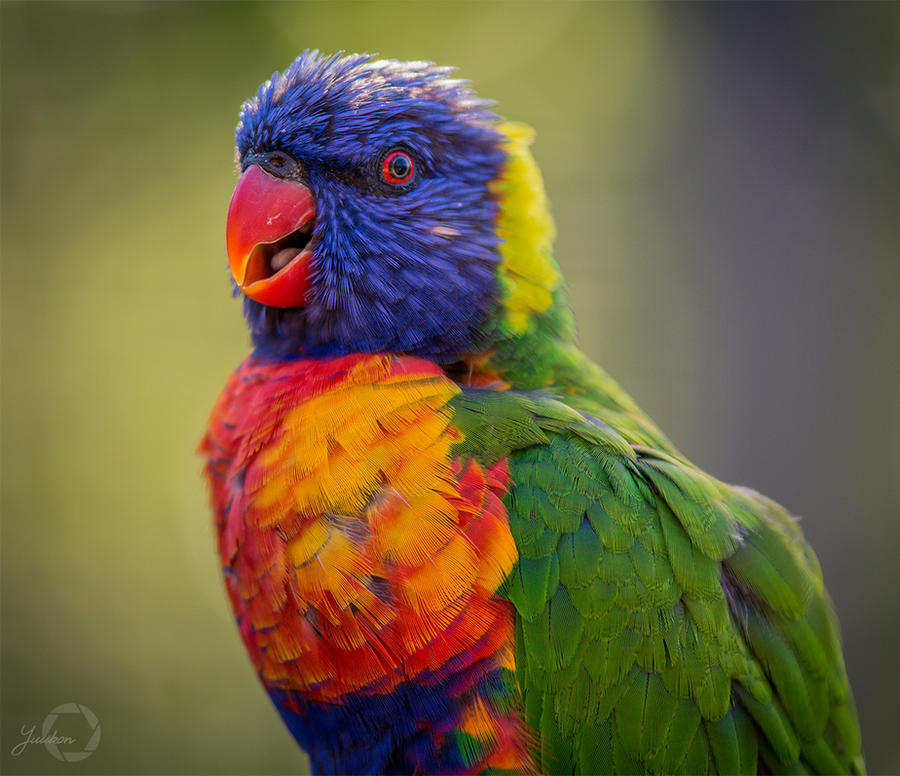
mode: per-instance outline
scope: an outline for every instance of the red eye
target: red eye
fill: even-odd
[[[415,167],[412,158],[404,151],[396,150],[387,154],[382,163],[382,175],[384,180],[392,184],[404,184],[409,182],[413,177],[415,173]]]

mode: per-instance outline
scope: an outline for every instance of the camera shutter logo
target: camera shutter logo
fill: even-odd
[[[44,719],[42,734],[47,751],[58,760],[69,762],[77,762],[85,759],[91,755],[98,747],[101,735],[101,727],[97,716],[88,708],[82,704],[70,703],[64,703],[54,708]],[[80,751],[60,751],[58,744],[53,739],[52,732],[58,717],[63,714],[80,714],[88,724],[92,732],[88,741]]]

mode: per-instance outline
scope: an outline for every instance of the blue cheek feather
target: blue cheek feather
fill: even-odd
[[[369,57],[323,58],[315,52],[305,52],[282,74],[275,74],[244,107],[236,134],[239,154],[279,149],[299,161],[316,200],[317,220],[312,241],[314,257],[310,299],[303,309],[275,309],[246,298],[243,306],[257,354],[271,358],[312,357],[360,352],[403,352],[446,363],[477,349],[496,306],[499,239],[496,234],[497,206],[488,190],[505,160],[502,135],[492,126],[495,118],[484,101],[476,99],[465,83],[451,79],[446,70],[432,66],[372,61]],[[410,158],[415,170],[409,181],[392,177],[393,169],[404,173],[402,157],[387,169],[384,162],[398,148]]]

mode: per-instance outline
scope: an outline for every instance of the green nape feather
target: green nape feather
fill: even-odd
[[[723,485],[684,460],[626,398],[609,403],[610,383],[603,382],[593,394],[584,382],[571,405],[541,393],[466,389],[454,401],[454,422],[465,435],[456,452],[488,464],[506,456],[513,483],[505,500],[520,559],[501,591],[515,606],[517,675],[527,721],[539,735],[537,759],[544,773],[863,773],[858,727],[843,664],[835,619],[814,557],[792,518],[781,507],[751,491]]]

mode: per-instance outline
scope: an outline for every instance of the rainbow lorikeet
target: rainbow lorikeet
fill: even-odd
[[[858,724],[841,653],[837,622],[815,556],[786,510],[752,490],[725,485],[692,465],[612,380],[577,349],[559,270],[551,255],[553,228],[526,126],[501,122],[465,83],[433,65],[303,53],[284,73],[274,74],[242,108],[236,135],[240,174],[227,216],[227,253],[255,347],[217,399],[203,444],[226,584],[245,646],[266,690],[317,773],[862,773]]]

